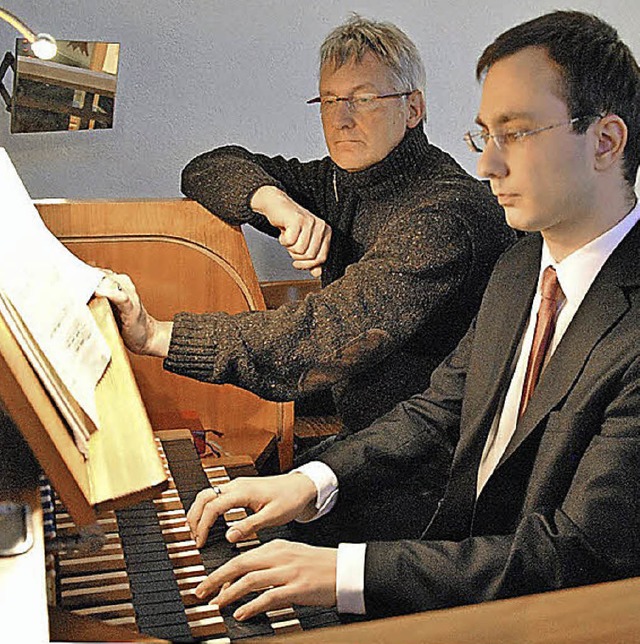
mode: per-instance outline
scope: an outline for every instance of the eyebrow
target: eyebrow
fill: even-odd
[[[496,124],[500,125],[504,125],[512,121],[517,120],[534,120],[534,115],[529,112],[508,112],[501,115],[496,119]],[[480,127],[487,127],[482,118],[478,115],[475,120],[475,123]]]
[[[377,92],[375,88],[372,83],[363,83],[358,85],[351,88],[350,93],[352,94],[361,90],[365,90],[373,92]],[[328,90],[323,92],[321,89],[320,95],[328,95],[337,96],[336,93]]]

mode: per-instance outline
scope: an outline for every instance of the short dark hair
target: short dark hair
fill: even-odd
[[[528,47],[543,47],[551,58],[560,68],[564,82],[563,92],[571,118],[611,113],[623,119],[628,129],[628,138],[624,154],[624,178],[633,188],[640,162],[640,68],[628,46],[620,40],[616,29],[601,19],[591,14],[575,11],[555,11],[511,28],[499,36],[484,50],[477,63],[476,76],[479,81],[493,64]],[[586,119],[574,125],[577,132],[585,132],[590,122]]]

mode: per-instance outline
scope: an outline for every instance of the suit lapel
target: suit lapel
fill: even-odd
[[[477,330],[474,339],[474,355],[469,370],[462,419],[460,440],[457,447],[445,496],[423,537],[456,539],[468,536],[472,526],[476,496],[476,482],[479,463],[500,396],[508,384],[515,352],[524,330],[539,272],[540,242],[529,238],[517,245],[510,252],[508,268],[493,276],[477,320]],[[511,441],[499,463],[498,468],[510,457],[548,414],[568,394],[597,343],[631,307],[624,288],[638,286],[638,266],[640,262],[640,223],[631,231],[606,262],[583,301],[547,366]]]
[[[531,432],[561,401],[568,394],[595,346],[629,309],[630,305],[623,287],[637,284],[640,237],[640,225],[636,225],[609,258],[594,281],[543,373],[525,413],[518,424],[515,432],[497,467],[509,459]]]
[[[474,353],[469,375],[463,410],[462,425],[464,441],[465,427],[471,440],[477,437],[477,429],[492,422],[497,403],[509,381],[515,353],[518,347],[528,319],[538,277],[541,247],[541,237],[531,236],[513,249],[515,257],[509,270],[503,271],[487,293],[477,320],[477,329],[474,341]]]
[[[477,471],[484,446],[500,398],[509,379],[514,355],[527,322],[539,272],[541,239],[531,236],[518,244],[511,250],[508,265],[494,274],[487,290],[477,319],[473,353],[471,358],[462,413],[460,439],[455,453],[444,501],[428,529],[430,536],[442,530],[448,535],[455,534],[462,539],[468,532],[476,498]]]

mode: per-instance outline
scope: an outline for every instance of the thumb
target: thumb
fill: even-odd
[[[225,538],[231,543],[237,543],[241,541],[245,541],[251,539],[257,539],[257,530],[263,528],[264,524],[259,517],[260,512],[240,520],[235,521],[229,524],[229,528],[226,533]]]
[[[288,248],[294,245],[297,240],[300,231],[298,227],[292,225],[282,228],[281,229],[281,233],[278,240],[283,247]]]
[[[98,296],[105,297],[115,304],[122,304],[127,301],[128,297],[127,293],[124,290],[119,282],[113,277],[106,274],[96,287],[94,293]]]

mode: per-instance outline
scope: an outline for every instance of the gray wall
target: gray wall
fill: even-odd
[[[612,23],[640,58],[640,3],[636,0],[575,0],[570,5],[554,0],[485,0],[480,4],[465,0],[366,0],[309,2],[305,0],[117,0],[56,0],[48,3],[29,0],[6,0],[1,4],[27,22],[36,31],[44,31],[62,39],[120,41],[121,47],[115,127],[110,131],[10,135],[8,113],[0,113],[0,146],[6,148],[33,198],[116,198],[171,197],[179,195],[179,171],[194,155],[225,143],[239,143],[255,151],[309,159],[326,154],[317,110],[304,102],[317,93],[317,48],[328,31],[354,11],[369,17],[394,21],[418,43],[427,67],[428,133],[432,142],[447,149],[472,173],[476,162],[460,138],[474,120],[479,92],[472,73],[478,53],[500,32],[518,22],[556,8],[571,8],[595,12]],[[277,243],[253,231],[247,236],[260,280],[296,278],[304,276],[289,267],[288,257]],[[0,50],[13,50],[17,31],[0,22]]]

